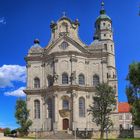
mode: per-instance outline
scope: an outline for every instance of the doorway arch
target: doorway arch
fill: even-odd
[[[63,130],[67,130],[69,127],[69,119],[65,118],[64,120],[63,118]]]

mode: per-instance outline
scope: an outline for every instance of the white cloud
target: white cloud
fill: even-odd
[[[0,19],[0,23],[5,24],[6,24],[5,18],[3,17],[1,18]]]
[[[18,127],[17,123],[16,125],[12,122],[5,122],[7,123],[0,122],[0,128],[7,128],[14,129],[18,128]]]
[[[0,67],[0,88],[11,87],[13,87],[13,82],[16,81],[24,82],[25,84],[26,78],[26,68],[25,66],[13,65],[4,65]]]
[[[13,91],[9,91],[4,93],[6,96],[10,96],[23,97],[25,96],[25,93],[22,91],[26,88],[25,87],[21,87]]]

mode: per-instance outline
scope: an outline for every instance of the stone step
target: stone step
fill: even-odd
[[[65,131],[61,131],[59,132],[58,132],[52,135],[45,137],[48,139],[76,139],[74,138],[76,137],[71,134],[69,134]]]

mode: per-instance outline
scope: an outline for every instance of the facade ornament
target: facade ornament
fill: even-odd
[[[89,64],[89,61],[87,60],[85,60],[85,64]]]
[[[72,97],[77,98],[78,97],[77,93],[73,92],[72,95]]]
[[[59,110],[59,113],[62,118],[67,117],[71,116],[70,115],[70,110],[66,109],[62,109],[64,110]]]
[[[76,71],[73,71],[71,74],[70,81],[71,79],[71,82],[76,80]]]
[[[31,98],[27,96],[27,101],[30,101]]]
[[[53,78],[54,76],[54,81],[56,82],[57,81],[59,76],[58,75],[55,71]]]
[[[27,64],[26,67],[27,68],[31,67],[31,64]]]
[[[45,67],[45,63],[44,61],[41,65],[41,67]]]
[[[88,95],[87,93],[86,98],[89,99],[90,97],[89,93]]]
[[[102,63],[107,63],[107,62],[106,58],[102,58],[101,63],[104,64]]]
[[[53,94],[53,97],[58,97],[58,94],[54,93],[56,94]]]
[[[53,62],[56,63],[58,62],[58,59],[56,58],[55,57]]]
[[[54,33],[57,28],[57,24],[53,21],[51,21],[50,28],[51,28],[53,33]]]
[[[71,57],[70,60],[72,62],[77,62],[77,58],[75,58]]]

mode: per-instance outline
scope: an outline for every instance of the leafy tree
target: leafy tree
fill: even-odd
[[[128,100],[128,102],[131,106],[131,110],[133,121],[134,124],[138,126],[140,126],[140,63],[132,63],[129,67],[129,72],[127,76],[128,85],[127,85],[126,89],[126,93]]]
[[[20,99],[18,101],[17,99],[16,105],[16,109],[15,116],[17,120],[17,122],[20,126],[20,128],[18,129],[21,135],[23,136],[28,134],[29,127],[32,125],[32,121],[28,119],[29,115],[29,110],[27,108],[26,102],[24,100]]]
[[[115,109],[116,101],[115,97],[115,93],[112,87],[110,86],[106,83],[101,83],[103,84],[99,84],[96,88],[95,96],[93,98],[93,104],[94,105],[90,106],[89,113],[92,114],[92,121],[96,123],[96,125],[100,127],[100,138],[102,139],[104,137],[104,133],[107,128],[108,131],[110,127],[113,126],[113,123],[110,117],[111,112]]]
[[[5,128],[4,131],[4,136],[9,136],[7,135],[11,134],[11,129],[9,128]]]

